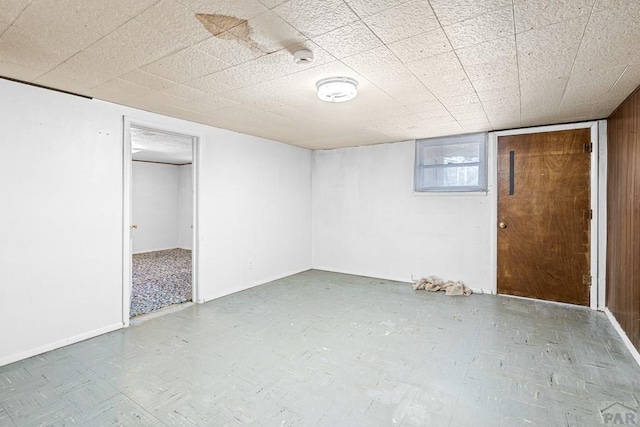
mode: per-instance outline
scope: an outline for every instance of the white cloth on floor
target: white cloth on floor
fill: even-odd
[[[446,295],[454,296],[463,295],[467,296],[472,294],[472,290],[462,281],[445,281],[437,276],[428,276],[415,282],[413,286],[414,290],[418,290],[437,291],[444,290]]]

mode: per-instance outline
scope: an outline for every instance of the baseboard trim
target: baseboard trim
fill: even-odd
[[[607,316],[612,324],[614,328],[618,333],[633,357],[640,366],[640,354],[634,346],[629,338],[620,325],[612,312],[605,306],[604,312]]]
[[[475,288],[471,288],[472,292],[475,294],[483,294],[494,295],[496,294],[492,291],[488,289]]]
[[[269,276],[266,278],[250,283],[246,285],[242,285],[232,288],[225,290],[221,293],[207,295],[197,300],[197,303],[201,304],[236,293],[240,292],[259,286],[300,273],[311,270],[311,268],[305,268],[300,270],[296,270],[280,275]]]
[[[385,276],[373,276],[369,274],[364,274],[356,272],[338,270],[334,269],[318,267],[314,267],[311,269],[315,270],[341,274],[352,275],[363,277],[367,277],[377,279],[413,284],[420,279],[412,277],[409,280],[405,277],[401,278],[397,277]],[[481,294],[494,295],[497,293],[490,289],[486,289],[474,287],[470,287],[470,288],[474,294]]]
[[[417,279],[409,278],[411,279],[397,277],[387,276],[378,276],[357,272],[337,269],[321,267],[312,267],[311,270],[315,270],[320,271],[332,273],[342,274],[363,277],[380,280],[385,280],[410,284],[414,284]]]
[[[6,365],[25,359],[72,344],[104,334],[124,327],[120,321],[119,323],[114,324],[101,328],[51,343],[13,355],[7,356],[1,359],[0,360],[0,366]]]

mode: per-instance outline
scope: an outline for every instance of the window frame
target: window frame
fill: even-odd
[[[488,185],[488,169],[487,148],[488,132],[482,132],[459,135],[455,135],[440,137],[415,139],[413,191],[418,194],[441,193],[486,193]],[[419,186],[420,171],[423,169],[439,169],[443,170],[453,167],[465,167],[478,166],[478,185],[472,186]],[[425,165],[420,163],[424,149],[427,147],[467,144],[476,142],[479,146],[479,157],[478,162]]]

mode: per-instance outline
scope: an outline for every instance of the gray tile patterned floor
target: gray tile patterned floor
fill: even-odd
[[[96,426],[223,425],[418,426],[604,426],[600,410],[615,401],[636,409],[640,404],[640,370],[603,314],[583,308],[494,296],[447,297],[441,293],[413,291],[410,284],[317,271],[309,271],[201,305],[195,305],[140,324],[0,368],[0,426],[69,425]]]

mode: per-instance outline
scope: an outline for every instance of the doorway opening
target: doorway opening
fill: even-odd
[[[129,319],[149,314],[168,307],[196,301],[195,262],[195,190],[195,147],[198,141],[198,137],[132,123],[125,119],[125,197],[129,202],[129,207],[125,206],[125,228],[128,233],[128,250],[125,254],[125,266],[129,266],[125,281],[123,308],[123,321],[127,326]]]

